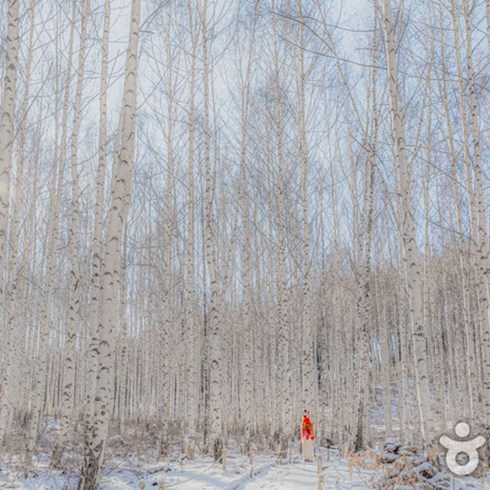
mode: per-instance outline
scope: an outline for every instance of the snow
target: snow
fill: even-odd
[[[271,467],[258,478],[245,482],[238,486],[236,490],[291,490],[312,489],[316,490],[318,486],[317,463],[302,463],[304,462],[285,465],[276,465]],[[370,484],[372,478],[378,476],[375,472],[363,471],[355,472],[350,476],[347,468],[347,464],[335,458],[335,460],[323,467],[322,474],[324,477],[324,489],[356,489],[373,488]]]
[[[232,452],[228,455],[226,472],[220,463],[214,463],[211,458],[201,458],[180,463],[176,460],[147,464],[129,459],[118,461],[112,461],[104,472],[101,482],[100,490],[137,490],[143,481],[146,489],[158,489],[159,482],[164,482],[166,490],[208,490],[212,489],[243,490],[316,490],[318,486],[318,462],[304,463],[296,453],[291,462],[278,463],[273,454],[259,454],[254,456],[253,469],[246,456]],[[337,451],[331,450],[329,462],[324,448],[317,451],[322,457],[322,474],[324,478],[324,489],[364,489],[383,488],[374,484],[383,480],[384,474],[383,470],[366,470],[355,467],[349,469],[348,463],[340,458]],[[0,473],[0,489],[6,488],[32,490],[52,490],[76,488],[77,480],[76,476],[52,471],[46,466],[38,467],[38,475],[29,479],[23,479],[19,473],[2,466]],[[439,473],[433,478],[434,488],[462,490],[473,488],[490,489],[490,480],[487,476],[485,480],[469,477],[462,477],[453,479],[446,473]]]
[[[175,470],[146,477],[138,481],[144,481],[147,489],[164,480],[167,489],[200,490],[216,489],[239,490],[296,490],[317,489],[318,484],[317,463],[304,463],[296,456],[291,463],[278,464],[274,457],[266,455],[261,455],[254,458],[253,467],[253,474],[251,478],[251,466],[247,458],[237,454],[229,456],[227,464],[227,472],[223,471],[221,464],[214,464],[209,458],[186,464],[184,470]],[[332,453],[332,461],[323,465],[322,473],[325,478],[325,489],[336,488],[354,489],[371,488],[370,482],[372,478],[382,476],[379,472],[361,471],[354,471],[351,477],[349,473],[347,463],[340,460],[337,453]],[[138,480],[133,478],[129,475],[120,474],[105,478],[102,486],[102,490],[111,490],[137,488]]]
[[[237,453],[230,453],[227,459],[227,468],[225,472],[221,463],[214,463],[211,458],[201,458],[194,461],[186,461],[181,465],[175,462],[141,466],[130,460],[115,462],[111,465],[115,469],[104,472],[101,482],[101,490],[127,490],[138,489],[141,482],[145,482],[145,489],[158,488],[158,482],[165,482],[165,488],[169,490],[201,490],[216,489],[239,490],[279,489],[290,490],[317,489],[318,482],[317,469],[317,462],[307,463],[301,461],[299,455],[295,455],[292,462],[278,463],[272,454],[261,454],[254,456],[253,469],[247,457]],[[63,488],[76,487],[76,478],[50,471],[46,467],[37,478],[15,480],[15,475],[0,470],[0,488],[11,488],[31,490],[53,490]],[[374,476],[374,472],[356,472],[350,477],[346,463],[340,460],[337,453],[332,451],[330,463],[326,462],[326,451],[319,450],[325,463],[322,470],[325,477],[325,488],[370,488],[364,483]]]
[[[240,490],[266,489],[276,489],[281,488],[285,489],[314,488],[317,481],[316,469],[312,463],[304,463],[302,464],[295,464],[282,466],[270,467],[261,475],[253,480],[242,483],[238,488]]]

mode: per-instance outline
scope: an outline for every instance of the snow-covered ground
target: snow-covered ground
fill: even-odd
[[[208,457],[182,463],[176,461],[153,464],[143,464],[130,459],[112,462],[104,473],[101,483],[101,490],[138,490],[143,482],[145,489],[158,489],[159,482],[165,482],[165,490],[206,490],[215,489],[238,490],[316,490],[318,486],[318,462],[308,463],[302,462],[298,456],[294,456],[291,463],[278,464],[273,455],[262,454],[254,457],[253,467],[245,456],[235,453],[230,453],[225,471],[220,463],[215,463]],[[382,485],[384,474],[383,470],[366,470],[354,466],[350,468],[347,462],[340,459],[337,451],[332,451],[328,462],[325,450],[318,451],[322,456],[322,474],[324,478],[324,489],[372,489],[389,488]],[[49,471],[47,467],[40,467],[38,476],[26,479],[14,471],[7,471],[2,467],[0,471],[0,488],[10,488],[30,490],[58,490],[76,488],[77,481],[76,476]],[[490,479],[462,478],[453,480],[441,474],[433,478],[439,482],[433,487],[418,487],[454,490],[477,489],[490,489]],[[403,490],[416,487],[404,486]]]
[[[301,462],[298,456],[294,456],[292,463],[279,464],[273,455],[255,455],[252,466],[246,457],[237,453],[231,453],[227,459],[227,467],[225,472],[221,463],[213,463],[212,458],[203,458],[191,462],[148,465],[141,466],[129,460],[113,464],[113,469],[104,473],[101,483],[101,490],[123,490],[138,489],[140,484],[144,482],[146,489],[158,488],[158,483],[165,482],[165,489],[186,490],[231,489],[241,490],[268,489],[282,489],[287,490],[316,489],[318,484],[318,462],[308,463]],[[76,487],[76,478],[48,471],[43,471],[40,467],[40,474],[37,478],[22,479],[12,473],[0,472],[0,488],[12,488],[34,490],[51,490]],[[371,472],[355,472],[350,477],[347,464],[339,459],[336,453],[332,451],[330,463],[325,462],[323,469],[325,480],[325,488],[370,488],[366,485],[375,474]]]

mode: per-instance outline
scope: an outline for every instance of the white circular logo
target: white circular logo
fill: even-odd
[[[472,473],[477,467],[479,463],[479,457],[477,449],[485,444],[485,439],[482,435],[477,436],[473,439],[464,441],[462,440],[456,440],[444,435],[439,438],[440,444],[448,450],[446,454],[446,463],[451,472],[460,476],[466,476]],[[466,438],[471,432],[470,426],[464,422],[459,422],[454,429],[456,436],[460,438]],[[461,456],[465,456],[465,464],[461,464],[456,460]]]

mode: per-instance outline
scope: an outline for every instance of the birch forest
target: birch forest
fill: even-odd
[[[206,462],[226,472],[226,458],[252,462],[258,454],[285,468],[300,452],[301,416],[307,408],[315,427],[315,445],[338,455],[338,465],[379,454],[391,443],[444,472],[442,434],[454,435],[455,423],[465,421],[488,441],[480,450],[479,478],[490,483],[490,383],[490,0],[1,0],[0,5],[0,482],[24,482],[7,488],[145,488],[142,468],[149,463],[186,466]],[[119,463],[139,477],[127,486],[106,486]],[[243,488],[202,482],[182,484],[175,480],[175,489]],[[382,482],[354,488],[399,488],[384,475]],[[35,479],[48,473],[51,484]],[[322,488],[348,488],[325,483]]]

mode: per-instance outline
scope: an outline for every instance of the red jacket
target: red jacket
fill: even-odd
[[[311,421],[307,415],[303,416],[302,431],[302,438],[308,440],[314,440],[314,436],[313,425]]]

